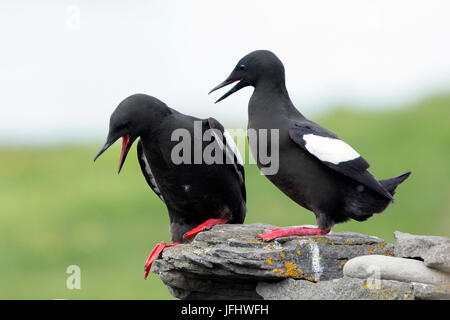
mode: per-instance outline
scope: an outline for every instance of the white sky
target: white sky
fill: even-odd
[[[2,0],[0,4],[0,141],[7,142],[27,141],[32,143],[73,140],[103,140],[106,135],[110,114],[122,99],[134,93],[146,93],[156,97],[182,112],[202,117],[212,116],[223,122],[246,127],[247,105],[252,88],[245,88],[217,105],[212,104],[225,90],[207,96],[210,89],[225,79],[242,56],[256,49],[268,49],[277,54],[285,65],[288,89],[295,104],[307,116],[325,110],[334,104],[344,102],[375,108],[409,101],[429,93],[450,88],[450,1],[334,1],[246,1],[240,0],[210,1],[12,1]]]

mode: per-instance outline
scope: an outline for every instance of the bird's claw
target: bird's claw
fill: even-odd
[[[188,239],[193,237],[199,233],[210,229],[215,225],[218,224],[223,224],[228,222],[228,219],[208,219],[207,221],[203,223],[189,231],[184,234],[183,237],[184,239]]]
[[[162,253],[165,248],[175,246],[181,244],[177,242],[172,244],[167,245],[165,242],[161,242],[154,247],[146,261],[144,269],[145,270],[144,279],[146,279],[150,271],[153,261],[161,257]]]
[[[295,228],[288,228],[284,229],[280,228],[274,228],[267,232],[257,235],[264,241],[271,241],[278,238],[282,237],[293,236],[310,236],[326,234],[330,232],[330,229],[323,230],[319,228],[315,227],[297,227]]]

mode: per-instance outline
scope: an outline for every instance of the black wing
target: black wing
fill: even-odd
[[[162,201],[165,202],[164,197],[163,197],[159,188],[156,180],[150,168],[150,166],[144,152],[143,147],[141,140],[139,140],[137,146],[137,150],[138,158],[142,172],[149,186]]]
[[[303,149],[315,157],[330,168],[368,187],[393,201],[392,195],[375,179],[371,173],[367,171],[370,166],[366,160],[362,157],[351,147],[332,133],[314,124],[306,124],[295,123],[289,130],[289,135],[292,140]]]
[[[233,139],[229,134],[224,128],[220,122],[213,118],[208,118],[207,122],[210,128],[213,129],[213,134],[215,135],[216,140],[219,144],[220,148],[224,151],[226,159],[226,163],[232,163],[241,185],[241,193],[245,202],[246,200],[245,175],[242,158],[238,149]],[[217,130],[221,133],[220,136],[215,134],[214,130]]]

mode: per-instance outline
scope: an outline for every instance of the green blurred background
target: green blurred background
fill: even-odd
[[[116,172],[120,151],[118,142],[94,164],[92,160],[103,140],[84,145],[65,145],[46,147],[0,147],[0,200],[2,213],[0,217],[0,299],[172,299],[167,289],[154,273],[144,282],[143,266],[149,252],[158,241],[170,242],[166,207],[148,187],[140,171],[134,145],[120,176]],[[314,120],[334,132],[351,145],[371,163],[371,171],[378,179],[391,177],[408,170],[412,171],[411,177],[398,188],[395,203],[384,212],[362,223],[350,222],[336,226],[333,231],[352,231],[378,236],[392,243],[394,230],[416,234],[450,235],[450,95],[437,95],[407,105],[381,112],[363,111],[342,107],[335,108],[329,113]],[[255,165],[246,165],[246,182],[248,198],[248,211],[245,223],[260,222],[283,226],[315,223],[313,214],[292,202],[261,175]],[[81,290],[66,290],[66,267],[77,264],[81,269]]]
[[[104,142],[110,114],[123,98],[138,92],[153,95],[179,111],[202,118],[214,117],[230,129],[246,127],[248,100],[253,88],[245,88],[216,106],[212,103],[224,93],[206,94],[227,76],[242,56],[256,49],[271,49],[283,62],[286,71],[287,87],[293,101],[304,115],[337,134],[365,157],[372,166],[370,170],[379,179],[392,177],[409,170],[414,173],[399,187],[395,203],[385,212],[363,223],[351,222],[336,226],[335,231],[351,231],[375,235],[393,242],[393,231],[450,236],[450,41],[450,2],[444,0],[346,1],[194,0],[189,1],[139,0],[63,0],[1,0],[0,5],[0,89],[0,299],[172,299],[167,289],[154,273],[144,282],[144,263],[151,249],[161,241],[170,242],[166,207],[149,188],[141,174],[134,145],[121,174],[116,175],[121,145],[116,144],[93,165],[93,157]],[[260,222],[283,226],[315,223],[313,214],[295,204],[271,184],[254,165],[246,165],[248,203],[247,223]],[[66,268],[77,264],[81,269],[81,290],[68,290]]]

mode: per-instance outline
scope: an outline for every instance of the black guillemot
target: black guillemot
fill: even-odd
[[[278,141],[272,141],[269,135],[267,145],[269,149],[272,143],[278,143],[279,159],[278,172],[266,176],[270,181],[296,203],[314,212],[318,228],[313,227],[277,228],[258,236],[267,241],[283,236],[294,235],[316,235],[328,233],[333,225],[351,219],[363,222],[374,214],[384,211],[392,201],[396,187],[406,179],[412,172],[406,172],[396,177],[384,180],[376,180],[368,170],[370,164],[350,146],[331,132],[304,117],[292,103],[285,85],[285,73],[283,64],[275,54],[266,50],[259,50],[250,53],[241,59],[226,80],[212,89],[209,93],[239,80],[235,86],[215,102],[217,103],[245,86],[253,86],[254,90],[248,105],[248,130],[278,130]],[[259,168],[263,170],[266,165],[260,162],[257,144],[250,144],[250,148]]]
[[[111,115],[108,135],[106,142],[96,155],[94,161],[118,139],[122,137],[122,149],[118,171],[120,172],[132,144],[138,137],[137,152],[141,170],[149,186],[164,203],[167,207],[170,220],[170,228],[171,238],[174,244],[168,245],[162,242],[154,247],[145,265],[145,279],[149,272],[152,262],[160,256],[164,248],[185,242],[198,233],[220,223],[243,223],[246,215],[246,195],[244,169],[241,157],[233,140],[220,123],[213,118],[201,119],[180,113],[154,97],[143,94],[135,94],[122,101]],[[178,142],[173,140],[173,133],[178,130],[187,134],[188,143],[197,144],[200,148],[185,148],[183,156],[184,162],[173,161],[173,151]],[[199,156],[194,152],[203,152],[210,143],[214,143],[228,161],[208,163],[191,161]],[[209,143],[201,138],[210,130],[211,139]],[[200,135],[196,135],[195,130],[200,131]]]

